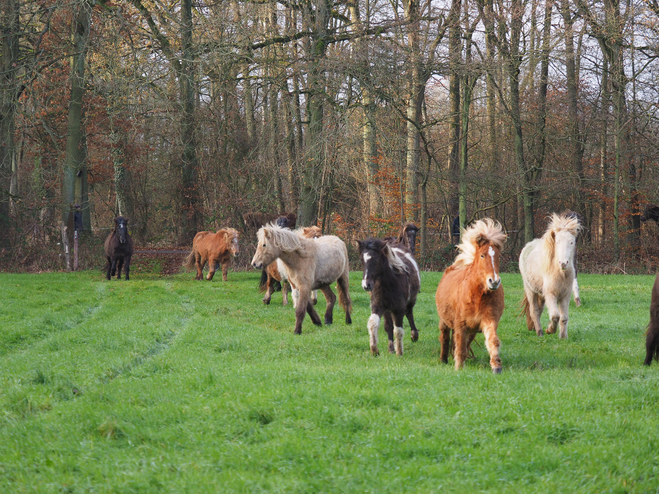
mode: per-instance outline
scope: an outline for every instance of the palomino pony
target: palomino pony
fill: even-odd
[[[534,329],[539,337],[544,334],[540,321],[545,302],[548,309],[550,320],[546,333],[555,333],[560,322],[559,338],[567,338],[568,312],[570,297],[572,293],[575,275],[574,262],[577,236],[581,227],[578,219],[565,214],[559,215],[554,213],[550,217],[550,223],[543,237],[527,243],[520,254],[519,265],[524,285],[525,297],[522,301],[522,311],[526,316],[528,330]]]
[[[276,281],[281,283],[281,287],[283,299],[283,305],[288,305],[288,287],[289,283],[286,269],[281,259],[277,259],[276,261],[268,265],[262,272],[261,282],[260,286],[266,292],[262,302],[268,306],[270,303],[272,294],[276,291],[274,287]],[[295,232],[300,234],[305,238],[311,239],[320,237],[322,233],[321,229],[316,226],[311,226],[302,228]],[[296,309],[299,296],[299,290],[292,286],[293,305]],[[313,304],[317,304],[317,290],[312,290],[310,297]],[[278,218],[277,225],[283,228],[285,228]],[[283,216],[279,219],[286,217]]]
[[[128,220],[121,216],[114,218],[115,228],[106,239],[104,245],[104,249],[107,260],[107,278],[109,281],[113,275],[117,274],[117,279],[121,279],[121,273],[122,267],[125,262],[125,279],[129,280],[130,261],[134,250],[134,243],[128,232],[127,226]]]
[[[295,334],[301,334],[303,319],[306,311],[315,325],[321,325],[320,319],[309,299],[311,290],[320,289],[327,299],[327,308],[325,314],[325,324],[331,324],[333,319],[333,309],[336,297],[329,286],[336,280],[339,294],[339,301],[345,311],[347,324],[351,323],[351,302],[349,294],[349,266],[347,250],[343,241],[332,234],[314,239],[308,239],[292,231],[270,224],[260,228],[257,234],[258,243],[256,252],[251,263],[255,268],[260,269],[279,259],[285,267],[289,281],[299,290],[299,299],[296,312]]]
[[[500,341],[497,335],[498,324],[504,309],[504,294],[499,273],[499,260],[501,250],[507,237],[499,223],[487,218],[476,222],[462,233],[462,242],[457,246],[461,252],[450,267],[446,269],[437,289],[436,296],[437,309],[440,320],[439,325],[441,349],[440,359],[444,363],[448,363],[448,355],[451,342],[451,329],[453,334],[455,369],[463,368],[469,346],[478,331],[484,334],[491,367],[494,373],[501,373],[501,362],[499,354]]]
[[[652,289],[650,309],[650,321],[647,329],[646,338],[646,356],[644,364],[650,366],[653,358],[659,359],[659,275],[657,275]]]
[[[234,228],[225,228],[214,233],[207,231],[198,232],[194,237],[192,250],[182,265],[189,270],[196,266],[197,274],[195,280],[202,280],[203,276],[203,268],[208,260],[209,271],[207,276],[207,280],[211,281],[220,263],[222,266],[222,275],[223,281],[227,281],[227,275],[229,263],[232,256],[236,256],[239,252],[238,233]]]
[[[389,352],[398,355],[403,355],[403,317],[406,316],[410,324],[412,341],[418,341],[418,331],[414,323],[413,310],[420,287],[420,278],[418,266],[410,251],[399,246],[393,246],[386,242],[378,239],[370,238],[363,241],[357,241],[364,269],[362,287],[371,294],[371,315],[367,324],[369,334],[371,354],[375,356],[379,355],[378,344],[378,334],[380,322],[383,315],[385,320],[385,330],[388,336],[389,344]]]

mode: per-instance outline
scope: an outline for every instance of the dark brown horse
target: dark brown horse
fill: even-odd
[[[125,263],[125,279],[129,280],[130,261],[134,250],[134,243],[128,232],[127,225],[129,221],[122,216],[114,218],[115,227],[105,241],[104,248],[107,260],[107,278],[109,281],[113,275],[117,274],[117,279],[121,279],[121,273],[122,267]]]
[[[651,364],[653,357],[659,360],[659,273],[655,280],[652,291],[650,309],[650,323],[649,323],[646,335],[646,356],[644,364],[649,366]]]

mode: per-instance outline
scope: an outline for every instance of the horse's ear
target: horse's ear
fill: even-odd
[[[362,250],[363,251],[365,241],[355,240],[355,244],[358,248],[361,254]]]

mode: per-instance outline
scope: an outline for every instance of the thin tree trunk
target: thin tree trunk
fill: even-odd
[[[607,156],[608,134],[608,117],[610,105],[609,74],[609,66],[606,57],[603,58],[602,79],[601,83],[602,91],[600,113],[601,126],[599,142],[600,156],[599,170],[600,180],[600,190],[602,197],[599,204],[598,213],[598,244],[600,248],[604,246],[606,230],[606,216],[608,192],[608,171]]]
[[[461,27],[460,22],[461,0],[453,0],[449,17],[449,106],[450,110],[449,125],[449,175],[451,184],[449,198],[449,214],[451,218],[450,225],[455,216],[459,214],[459,192],[458,187],[459,181],[460,125],[460,85],[461,39]],[[460,221],[465,222],[461,217]]]

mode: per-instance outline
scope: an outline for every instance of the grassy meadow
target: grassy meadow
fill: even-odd
[[[659,492],[659,365],[642,366],[653,276],[579,275],[583,307],[570,306],[569,340],[561,342],[555,334],[539,338],[517,317],[522,288],[519,274],[502,275],[507,306],[499,328],[503,374],[492,375],[481,334],[463,372],[440,363],[434,293],[441,273],[422,273],[422,288],[415,314],[421,337],[412,345],[406,321],[405,354],[401,359],[386,353],[386,334],[380,329],[380,357],[370,357],[366,322],[370,313],[368,295],[360,287],[361,272],[352,272],[353,326],[346,326],[339,308],[332,326],[315,327],[306,318],[301,336],[293,336],[293,306],[281,306],[281,293],[274,294],[271,306],[264,306],[257,288],[259,272],[229,273],[229,281],[195,282],[191,273],[165,277],[136,272],[130,281],[106,281],[98,271],[74,273],[0,274],[0,492],[182,492],[314,493],[321,492]],[[317,309],[322,314],[325,303],[321,294]]]

